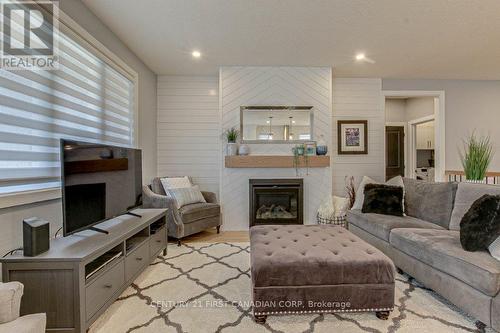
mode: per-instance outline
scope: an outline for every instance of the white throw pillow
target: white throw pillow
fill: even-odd
[[[336,217],[340,217],[345,216],[349,208],[349,203],[350,203],[348,198],[333,196],[334,216]]]
[[[171,177],[161,178],[160,180],[165,191],[175,188],[187,188],[192,186],[191,182],[187,176],[183,176],[185,177]]]
[[[318,210],[318,214],[320,218],[328,219],[332,219],[335,215],[335,211],[333,202],[333,198],[330,194],[327,199],[321,203],[319,208]]]
[[[184,206],[189,204],[200,203],[207,203],[203,196],[198,186],[196,185],[191,187],[177,188],[173,188],[168,190],[168,192],[173,199],[174,199],[176,203],[177,209],[179,209]]]
[[[354,210],[361,210],[364,202],[364,189],[367,184],[377,184],[379,183],[372,179],[370,177],[364,176],[358,187],[357,191],[356,192],[356,198],[352,208]]]
[[[20,282],[14,281],[13,282],[3,283],[0,282],[0,324],[7,323],[17,319],[20,314],[20,306],[22,295],[23,295],[24,287]]]
[[[489,245],[488,249],[491,255],[491,256],[500,261],[500,237],[498,237],[494,242]]]
[[[381,183],[374,180],[369,177],[364,176],[356,192],[356,198],[354,204],[352,208],[353,209],[361,210],[363,206],[364,200],[364,189],[367,184],[382,184],[401,187],[403,188],[403,201],[402,199],[403,212],[405,211],[404,207],[404,194],[405,196],[403,177],[399,176],[392,178],[385,183]]]

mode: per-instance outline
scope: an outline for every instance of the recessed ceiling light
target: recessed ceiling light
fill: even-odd
[[[268,120],[265,122],[268,124],[271,122]]]
[[[356,61],[360,62],[364,62],[372,64],[376,63],[375,62],[374,60],[366,56],[365,53],[359,53],[355,55],[355,57]]]
[[[200,58],[201,56],[201,52],[196,50],[192,52],[192,56],[195,58]]]
[[[357,61],[361,61],[366,59],[366,57],[364,53],[357,53],[355,57]]]
[[[297,122],[294,120],[291,122],[294,124]]]

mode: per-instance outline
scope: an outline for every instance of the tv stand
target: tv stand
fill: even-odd
[[[117,217],[100,223],[98,228],[109,233],[105,238],[93,230],[84,230],[76,234],[50,240],[50,250],[35,257],[26,257],[18,253],[0,259],[3,282],[18,281],[25,285],[20,314],[47,313],[46,333],[85,333],[91,326],[162,252],[166,255],[167,235],[166,209],[136,209],[133,213],[143,217],[125,219]]]
[[[126,212],[125,215],[129,215],[137,217],[142,218],[142,215],[135,213],[128,211],[130,212]]]
[[[87,230],[90,230],[95,231],[100,233],[109,234],[109,231],[108,231],[95,227],[92,226],[92,227],[87,228]]]

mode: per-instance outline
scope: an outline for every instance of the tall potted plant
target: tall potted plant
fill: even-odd
[[[494,154],[492,145],[490,139],[490,135],[478,137],[473,132],[470,137],[465,140],[463,150],[459,152],[466,179],[466,181],[480,183],[484,182],[488,168]]]
[[[237,140],[239,135],[239,131],[234,127],[233,127],[225,131],[225,136],[227,140],[226,151],[226,155],[231,156],[237,155],[238,149]]]

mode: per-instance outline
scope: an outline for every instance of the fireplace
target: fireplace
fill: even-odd
[[[250,226],[272,224],[303,224],[303,179],[249,179],[249,200],[250,198],[249,207]]]

